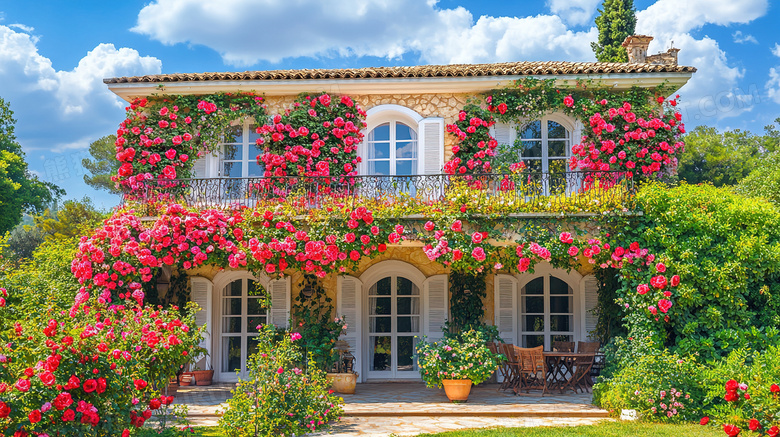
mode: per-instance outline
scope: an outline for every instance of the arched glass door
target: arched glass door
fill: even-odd
[[[414,356],[414,348],[417,341],[415,337],[421,335],[421,302],[420,289],[409,279],[394,275],[383,278],[370,287],[368,294],[368,378],[389,379],[419,378],[418,368]]]
[[[532,280],[522,288],[520,297],[521,312],[520,323],[521,343],[522,347],[534,347],[543,345],[546,350],[551,350],[552,342],[557,341],[574,341],[574,296],[573,289],[564,281],[552,275],[546,275]]]
[[[257,351],[257,344],[255,340],[258,332],[257,326],[267,322],[266,308],[263,307],[264,300],[263,296],[256,295],[255,290],[258,284],[253,279],[239,279],[232,282],[221,290],[221,307],[220,316],[221,336],[220,340],[221,356],[219,360],[214,360],[215,368],[228,379],[233,379],[236,372],[242,377],[247,375],[246,362],[247,358]]]

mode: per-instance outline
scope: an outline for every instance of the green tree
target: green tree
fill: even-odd
[[[116,135],[111,134],[100,138],[90,144],[89,151],[93,159],[86,158],[82,160],[82,164],[91,175],[83,175],[84,181],[93,188],[105,190],[117,195],[121,192],[116,189],[115,182],[111,181],[111,177],[117,174],[120,163],[116,158]]]
[[[12,229],[21,221],[23,212],[41,213],[47,204],[63,195],[64,191],[52,183],[41,181],[29,171],[27,163],[23,160],[25,156],[21,146],[16,140],[14,129],[16,121],[13,117],[13,113],[7,102],[0,97],[0,235]]]
[[[749,197],[760,197],[765,199],[780,207],[780,152],[773,152],[757,161],[754,169],[748,176],[741,180],[737,187],[737,191],[742,194]]]
[[[735,130],[721,133],[714,127],[698,126],[684,137],[685,150],[680,159],[678,173],[680,179],[692,184],[709,182],[716,186],[734,185],[748,175],[765,153],[776,148],[769,137],[752,134],[748,131]]]
[[[599,32],[598,41],[591,43],[591,47],[599,62],[628,62],[626,50],[621,45],[627,36],[634,35],[636,24],[636,18],[633,0],[604,0],[598,16],[596,17],[595,22]]]
[[[97,227],[104,218],[106,218],[106,214],[96,209],[89,198],[85,197],[80,201],[70,200],[64,202],[60,208],[47,209],[43,214],[34,218],[35,226],[47,240],[54,238],[64,238],[77,237],[87,234],[93,229]]]

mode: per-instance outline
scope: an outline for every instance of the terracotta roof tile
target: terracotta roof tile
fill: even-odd
[[[316,69],[282,70],[211,73],[181,73],[112,78],[103,79],[106,84],[131,83],[199,82],[208,81],[257,81],[290,80],[344,79],[409,78],[464,77],[527,75],[580,75],[644,73],[667,73],[671,72],[684,73],[694,73],[696,68],[686,66],[625,63],[574,62],[549,61],[545,62],[518,62],[487,64],[468,64],[434,65],[403,67],[375,67],[351,69]]]

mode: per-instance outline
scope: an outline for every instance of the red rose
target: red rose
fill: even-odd
[[[63,421],[68,422],[75,420],[75,413],[72,409],[68,409],[63,412],[62,419]]]
[[[777,437],[779,434],[780,436],[780,428],[777,427],[777,426],[773,426],[767,430],[767,436],[772,437]]]
[[[41,421],[41,411],[37,409],[36,410],[32,410],[28,415],[28,419],[32,424],[37,423]]]
[[[750,420],[748,426],[750,430],[755,431],[761,428],[760,422],[756,419],[754,418]]]
[[[637,286],[637,290],[638,294],[642,295],[646,294],[649,290],[649,288],[647,284],[639,284],[641,285]]]
[[[726,396],[725,394],[724,399],[728,402],[733,402],[739,400],[739,395],[735,392],[737,391],[727,391]]]
[[[462,250],[456,249],[453,252],[453,260],[456,261],[460,260],[462,258],[463,254]]]
[[[55,378],[53,374],[52,373],[47,371],[40,374],[39,373],[39,377],[44,384],[44,385],[49,386],[50,386],[55,382]]]
[[[680,277],[677,275],[673,275],[671,279],[670,284],[671,286],[676,287],[680,282]]]
[[[58,410],[63,410],[71,405],[72,405],[73,401],[70,393],[64,392],[56,397],[53,402],[54,407]]]
[[[27,379],[21,379],[17,381],[15,385],[16,389],[22,392],[26,392],[30,390],[31,385],[30,381]]]
[[[460,232],[462,229],[462,223],[460,220],[455,220],[451,226],[451,229],[456,232]]]
[[[667,280],[664,275],[660,275],[656,276],[653,276],[650,282],[650,283],[654,288],[661,289],[665,288],[667,284]]]
[[[153,399],[151,399],[149,403],[149,407],[153,410],[159,409],[161,407],[162,403],[159,399],[155,398]]]
[[[93,379],[89,379],[84,381],[83,385],[83,389],[86,393],[90,393],[96,390],[97,388],[97,382]]]
[[[739,435],[741,431],[741,429],[734,425],[728,424],[724,424],[723,427],[724,432],[730,437],[735,437]]]
[[[564,105],[568,107],[572,107],[574,103],[574,100],[571,95],[564,97],[563,101]]]
[[[1,401],[0,402],[0,418],[5,418],[9,416],[10,412],[11,411],[9,406],[5,403]]]
[[[134,385],[137,391],[138,390],[142,390],[146,388],[148,384],[145,380],[139,379],[135,379],[134,381]]]
[[[710,419],[708,418],[710,417],[706,416],[700,419],[700,425],[706,425],[708,424]]]
[[[772,384],[770,387],[770,392],[775,393],[776,393],[780,392],[780,386],[777,385],[779,384]]]
[[[731,378],[725,385],[725,390],[728,391],[735,391],[739,388],[739,383]]]

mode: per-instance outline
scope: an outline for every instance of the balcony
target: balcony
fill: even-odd
[[[218,178],[204,179],[157,180],[143,192],[125,196],[126,201],[142,201],[160,198],[161,193],[170,201],[179,201],[200,209],[215,208],[268,207],[284,203],[304,214],[315,209],[365,206],[371,208],[379,205],[386,210],[397,210],[401,216],[430,213],[446,205],[466,205],[472,214],[494,216],[538,214],[563,215],[586,215],[610,213],[633,213],[635,189],[633,177],[625,172],[523,172],[518,174],[442,175],[323,177]]]

